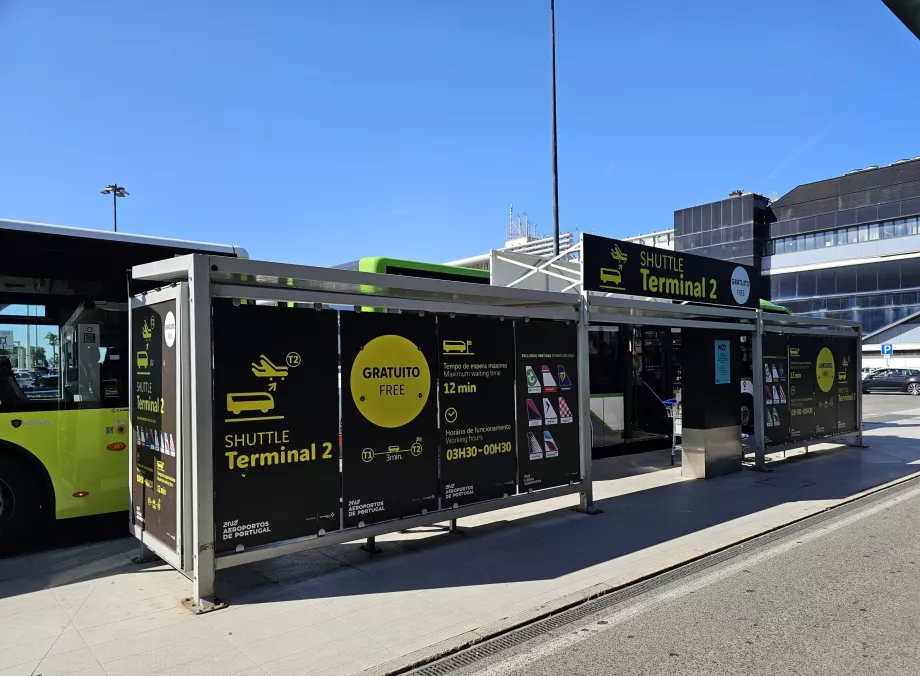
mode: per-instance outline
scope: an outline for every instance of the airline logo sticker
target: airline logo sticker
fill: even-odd
[[[546,450],[545,457],[548,458],[554,457],[558,457],[559,453],[559,450],[550,432],[548,431],[544,431],[544,439]]]
[[[551,401],[547,398],[543,398],[543,403],[545,423],[547,425],[553,425],[557,424],[558,420],[556,412],[553,408]]]
[[[557,388],[556,383],[548,366],[544,365],[542,367],[543,386],[544,392],[549,393],[556,392]]]
[[[527,406],[529,426],[539,426],[543,424],[542,416],[533,399],[527,399]]]
[[[559,407],[560,419],[561,423],[570,423],[573,421],[573,417],[571,411],[563,397],[559,397]]]
[[[529,460],[539,460],[544,458],[544,452],[542,447],[533,433],[529,432],[527,434],[527,442],[529,453]]]
[[[558,364],[557,371],[559,386],[562,391],[569,391],[572,389],[572,385],[571,381],[566,372],[564,366]]]
[[[539,394],[542,390],[536,374],[531,366],[526,366],[525,369],[527,383],[528,393],[534,393]]]

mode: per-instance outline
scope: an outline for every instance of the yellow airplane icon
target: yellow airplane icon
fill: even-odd
[[[611,255],[613,259],[625,262],[627,261],[627,255],[623,253],[618,245],[615,245],[614,249],[611,249]]]
[[[252,363],[252,372],[255,376],[269,378],[274,377],[285,378],[288,374],[288,368],[284,366],[279,367],[272,362],[264,355],[260,355],[260,364]]]

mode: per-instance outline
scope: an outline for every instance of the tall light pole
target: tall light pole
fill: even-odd
[[[555,41],[554,0],[550,0],[551,18],[551,79],[552,121],[552,148],[553,194],[553,255],[559,255],[559,220],[558,197],[558,179],[557,146],[556,101]]]
[[[113,195],[113,219],[114,231],[117,232],[117,198],[123,198],[129,195],[123,186],[119,186],[113,183],[107,186],[99,192],[104,195],[111,194]]]

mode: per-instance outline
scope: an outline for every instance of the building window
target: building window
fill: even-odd
[[[915,235],[920,235],[920,216],[910,218],[836,229],[801,235],[777,238],[766,242],[764,248],[764,255],[781,254],[870,241]],[[738,241],[738,237],[733,237],[736,233],[725,230],[725,241]],[[718,244],[717,237],[723,233],[719,230],[712,230],[712,244]]]
[[[869,227],[869,240],[872,241],[878,240],[880,235],[879,230],[879,224],[871,224]]]

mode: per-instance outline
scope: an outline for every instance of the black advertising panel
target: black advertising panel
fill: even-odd
[[[810,339],[812,346],[814,357],[815,433],[815,437],[828,436],[836,433],[837,427],[837,368],[838,364],[834,349],[837,343],[835,339],[815,336]]]
[[[441,470],[441,497],[446,508],[515,494],[517,460],[515,453],[514,335],[513,322],[484,318],[443,316],[438,318],[438,334],[440,358]]]
[[[434,317],[405,314],[341,313],[343,492],[346,526],[374,523],[433,510],[438,507],[438,438],[436,384],[437,368],[437,326]]]
[[[789,339],[789,386],[790,420],[788,440],[795,442],[814,438],[815,422],[815,353],[813,341],[806,337],[798,338],[792,335]]]
[[[861,376],[857,371],[857,354],[858,344],[855,339],[843,338],[837,338],[835,354],[837,359],[837,433],[844,433],[856,431],[857,427],[857,403],[856,399],[861,382]]]
[[[338,426],[337,312],[250,305],[235,306],[228,302],[215,302],[213,312],[214,374],[214,474],[216,551],[223,552],[340,529],[340,489]]]
[[[577,325],[558,322],[517,320],[515,324],[517,411],[517,449],[520,491],[564,485],[580,479],[580,445],[577,372]]]
[[[759,308],[759,290],[760,274],[755,268],[702,256],[671,251],[584,233],[582,253],[584,289],[592,291],[626,294],[755,309]]]
[[[178,367],[178,337],[175,300],[169,300],[132,310],[132,333],[134,384],[132,415],[133,434],[132,439],[132,522],[174,551],[178,552],[177,528],[179,490],[177,477],[178,429],[179,403],[177,399]]]
[[[762,347],[763,352],[764,412],[765,435],[767,445],[782,445],[788,440],[790,420],[790,402],[791,390],[789,378],[788,340],[786,336],[772,333],[764,333]]]

